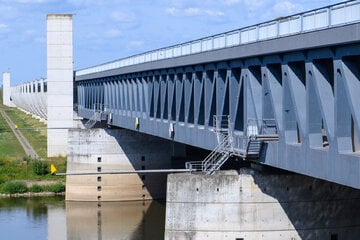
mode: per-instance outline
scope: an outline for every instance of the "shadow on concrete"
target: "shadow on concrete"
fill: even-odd
[[[185,162],[187,158],[186,147],[185,145],[169,140],[138,132],[124,129],[121,129],[121,132],[113,131],[114,128],[105,130],[107,133],[117,139],[118,143],[120,143],[122,150],[128,159],[134,170],[172,169],[185,169]],[[142,173],[137,175],[139,180],[142,184],[141,189],[142,187],[143,192],[142,196],[139,196],[139,199],[148,199],[147,192],[150,194],[152,199],[165,199],[166,195],[167,173]],[[124,140],[126,144],[121,144]]]
[[[301,239],[337,240],[352,239],[360,239],[360,191],[356,189],[325,181],[305,176],[279,170],[269,167],[262,167],[262,171],[253,175],[255,184],[257,184],[262,192],[273,197],[281,204],[282,208],[297,231]]]

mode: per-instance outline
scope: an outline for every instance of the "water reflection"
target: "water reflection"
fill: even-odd
[[[155,239],[164,239],[165,204],[156,201],[136,202],[106,202],[101,204],[90,202],[65,202],[63,198],[54,197],[56,198],[26,198],[0,199],[0,223],[1,239],[32,239],[36,240],[47,239],[51,240],[74,239],[72,240],[93,239],[99,240],[106,239],[124,239],[128,240]]]
[[[65,207],[63,197],[54,197],[50,198],[8,198],[0,199],[0,225],[1,239],[40,239],[48,239],[48,225],[50,230],[50,225],[48,222],[48,216],[52,215],[52,209],[60,209],[64,213]],[[66,239],[66,232],[57,238],[53,239]]]
[[[139,201],[135,202],[105,202],[100,204],[93,202],[67,202],[66,205],[67,227],[67,232],[71,239],[77,240],[94,239],[100,240],[105,239],[122,239],[126,240],[157,239],[163,239],[164,227],[164,210],[165,212],[164,204],[157,202],[146,201],[144,202]]]

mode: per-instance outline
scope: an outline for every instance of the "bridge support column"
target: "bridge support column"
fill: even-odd
[[[347,187],[299,175],[271,174],[262,173],[247,169],[242,169],[239,174],[235,171],[224,171],[213,175],[191,174],[172,174],[168,176],[166,214],[165,239],[193,239],[211,239],[254,240],[277,239],[281,240],[320,239],[330,240],[337,239],[358,239],[360,235],[360,191]]]
[[[14,107],[14,105],[11,100],[10,97],[11,93],[10,82],[10,73],[8,72],[3,72],[3,103],[5,106]]]
[[[166,174],[153,173],[151,174],[100,174],[104,172],[127,170],[168,169],[172,167],[172,157],[174,152],[174,143],[166,140],[124,129],[74,129],[69,131],[67,167],[68,173],[84,172],[91,173],[99,173],[95,175],[68,175],[66,179],[66,200],[75,201],[122,201],[135,200],[156,199],[165,198],[166,188]],[[177,155],[185,154],[185,148],[181,146],[175,145],[177,151]]]
[[[53,157],[61,155],[65,156],[67,149],[68,128],[73,128],[73,61],[72,28],[72,15],[68,14],[49,14],[47,17],[47,114],[48,130],[47,145],[48,157]]]

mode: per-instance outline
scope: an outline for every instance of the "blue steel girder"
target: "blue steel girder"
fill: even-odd
[[[138,131],[211,150],[217,145],[216,135],[213,130],[213,115],[230,115],[231,128],[237,134],[242,134],[245,130],[248,119],[275,119],[279,133],[279,141],[266,143],[259,161],[272,166],[360,188],[360,146],[359,142],[360,130],[360,97],[360,43],[354,43],[345,45],[317,48],[256,56],[209,63],[198,63],[181,67],[155,69],[115,75],[110,82],[107,76],[77,81],[78,93],[79,114],[88,119],[91,115],[91,105],[96,104],[111,104],[112,125],[135,130],[134,124],[135,118],[139,118],[140,124]],[[172,123],[175,134],[169,137],[169,128]]]

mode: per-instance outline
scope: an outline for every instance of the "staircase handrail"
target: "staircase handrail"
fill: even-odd
[[[94,110],[93,114],[88,121],[84,124],[87,129],[89,129],[93,127],[96,123],[97,122],[101,120],[101,112],[95,111]]]
[[[226,152],[228,152],[229,142],[229,136],[228,135],[224,135],[224,137],[221,143],[216,146],[216,147],[204,160],[200,161],[194,161],[186,162],[185,166],[186,166],[187,169],[190,169],[190,171],[199,171],[206,172],[210,167],[214,165],[214,162]]]

